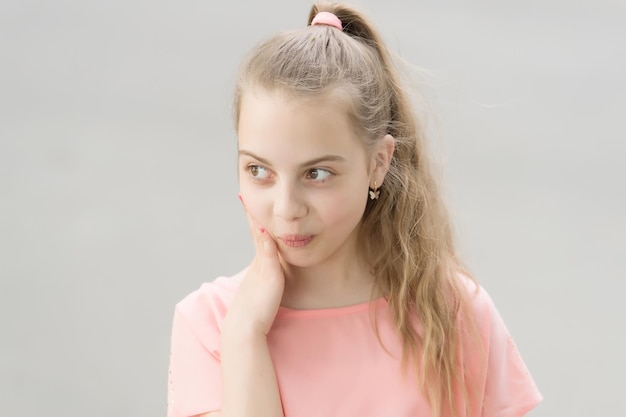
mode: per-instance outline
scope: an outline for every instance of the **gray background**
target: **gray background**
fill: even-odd
[[[204,281],[240,270],[253,254],[236,194],[235,139],[230,117],[230,98],[235,70],[245,52],[268,33],[304,26],[310,2],[280,0],[254,3],[194,1],[1,0],[0,15],[0,414],[4,416],[154,416],[165,415],[169,334],[174,304]],[[545,398],[532,416],[626,416],[623,394],[626,363],[624,288],[626,229],[624,220],[626,73],[626,4],[622,1],[443,2],[439,1],[357,1],[375,21],[394,51],[430,74],[416,76],[439,122],[433,125],[445,167],[447,189],[464,259],[495,300]]]

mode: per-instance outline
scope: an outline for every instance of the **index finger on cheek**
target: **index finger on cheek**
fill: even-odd
[[[258,253],[262,248],[262,242],[263,238],[262,234],[265,232],[265,228],[251,216],[249,212],[246,211],[246,216],[248,223],[249,229],[255,245],[255,249]]]

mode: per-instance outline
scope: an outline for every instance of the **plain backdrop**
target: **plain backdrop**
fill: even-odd
[[[252,246],[237,196],[236,139],[231,120],[231,94],[235,71],[246,52],[271,33],[305,26],[310,5],[308,1],[269,0],[262,2],[127,0],[0,0],[0,416],[165,416],[170,328],[174,304],[205,281],[239,271],[252,257]],[[626,4],[622,1],[448,1],[364,0],[355,2],[375,21],[393,51],[420,70],[414,77],[437,119],[432,126],[463,258],[498,306],[545,398],[531,416],[626,416],[623,394],[626,369],[625,306],[626,239],[625,210]]]

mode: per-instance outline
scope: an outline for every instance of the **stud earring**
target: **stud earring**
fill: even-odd
[[[377,188],[377,183],[375,180],[374,184],[374,188],[369,190],[369,196],[370,200],[375,200],[379,199],[380,193],[380,191],[378,187]]]

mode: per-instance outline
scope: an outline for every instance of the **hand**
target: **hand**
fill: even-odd
[[[281,302],[285,285],[285,277],[279,258],[277,246],[270,234],[254,219],[250,215],[246,209],[246,214],[255,248],[255,256],[238,290],[226,316],[225,321],[226,330],[234,330],[238,332],[252,331],[267,336],[272,325]]]
[[[223,388],[222,395],[222,410],[220,416],[261,416],[284,417],[279,389],[267,339],[281,301],[285,285],[285,280],[276,245],[270,235],[246,212],[256,251],[253,261],[246,275],[243,279],[223,322],[221,342],[221,359]]]

